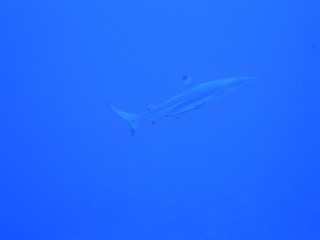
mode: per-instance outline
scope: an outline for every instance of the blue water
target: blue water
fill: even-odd
[[[0,239],[17,240],[205,240],[225,239],[284,240],[320,240],[320,34],[320,1],[100,1],[4,1],[0,5]],[[154,125],[148,122],[141,122],[135,136],[130,135],[129,126],[107,108],[108,101],[127,112],[140,113],[146,110],[146,104],[156,104],[183,91],[182,75],[189,75],[201,82],[230,77],[255,76],[259,79],[247,87],[180,117],[159,119]]]

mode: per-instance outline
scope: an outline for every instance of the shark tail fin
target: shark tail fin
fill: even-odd
[[[133,114],[127,113],[118,109],[109,103],[108,105],[111,110],[128,123],[130,124],[131,128],[131,135],[134,135],[138,126],[139,120],[139,116],[135,114]]]

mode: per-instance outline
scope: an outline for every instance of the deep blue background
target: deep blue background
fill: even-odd
[[[145,240],[278,239],[320,239],[320,31],[320,1],[163,1],[155,2],[113,1],[78,2],[0,1],[0,8],[0,194],[0,239],[23,239],[73,240],[84,239],[111,240],[134,239]],[[140,113],[145,110],[145,104],[156,104],[184,90],[181,78],[182,74],[189,74],[201,82],[228,77],[256,76],[260,79],[250,86],[176,120],[171,118],[161,119],[154,125],[142,121],[135,137],[130,136],[129,126],[107,108],[108,101],[127,112]]]

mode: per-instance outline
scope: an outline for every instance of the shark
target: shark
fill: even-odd
[[[111,110],[130,125],[131,131],[131,135],[134,135],[140,122],[143,120],[150,120],[153,124],[155,120],[164,117],[176,116],[193,110],[198,109],[207,103],[213,101],[234,90],[246,86],[258,78],[254,77],[240,77],[228,78],[204,82],[196,82],[191,76],[183,75],[182,78],[185,86],[185,90],[179,94],[168,99],[157,105],[148,105],[147,110],[140,114],[134,114],[123,111],[117,108],[110,103],[107,104]]]

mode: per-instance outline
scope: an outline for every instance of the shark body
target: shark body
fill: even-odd
[[[143,120],[151,120],[152,122],[162,117],[176,116],[194,109],[199,109],[203,105],[208,102],[212,101],[231,91],[242,87],[247,85],[251,82],[257,78],[253,77],[245,77],[231,78],[223,79],[200,83],[193,81],[191,77],[187,76],[183,76],[183,79],[186,86],[186,90],[179,94],[157,105],[152,106],[148,107],[148,110],[143,113],[138,115],[125,112],[115,107],[109,103],[110,109],[123,119],[130,124],[131,128],[131,134],[134,135],[140,121]]]

